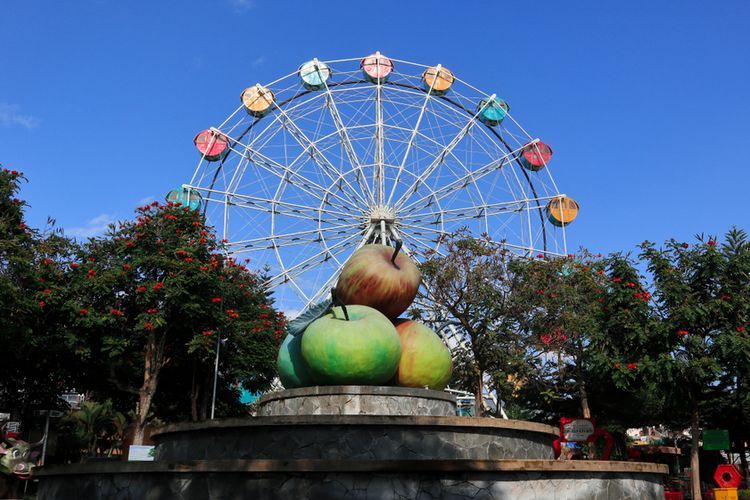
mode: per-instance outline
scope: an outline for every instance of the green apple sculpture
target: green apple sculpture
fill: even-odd
[[[422,275],[412,260],[406,255],[399,252],[401,244],[397,242],[396,248],[384,245],[374,244],[365,245],[354,252],[344,265],[336,287],[337,294],[344,304],[366,305],[376,309],[391,319],[395,319],[411,305],[417,293]]]
[[[401,354],[401,342],[394,326],[389,319],[373,308],[362,305],[346,306],[346,312],[340,307],[333,307],[330,312],[317,319],[308,326],[302,335],[301,352],[314,382],[320,385],[344,385],[351,384],[374,385],[384,384],[393,377],[398,367]]]
[[[401,341],[402,353],[395,379],[396,385],[408,387],[416,387],[443,390],[450,380],[452,372],[452,360],[450,351],[436,333],[423,324],[413,320],[399,319],[394,322]]]
[[[296,335],[288,334],[282,343],[277,359],[277,367],[280,380],[286,389],[310,386],[314,384],[311,374],[302,356],[301,347],[302,335]]]

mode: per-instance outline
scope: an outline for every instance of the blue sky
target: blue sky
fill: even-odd
[[[162,2],[95,0],[69,2],[29,0],[4,4],[0,24],[0,46],[3,50],[0,84],[0,163],[25,172],[30,181],[21,194],[30,202],[29,221],[38,227],[51,215],[69,233],[84,236],[98,232],[108,221],[130,217],[134,207],[150,199],[161,199],[169,189],[189,180],[198,159],[191,141],[197,131],[218,123],[239,104],[238,95],[245,86],[282,77],[310,58],[330,59],[363,56],[377,50],[397,58],[429,64],[442,63],[479,88],[498,93],[511,103],[513,115],[532,133],[552,145],[555,155],[550,166],[559,188],[579,201],[583,211],[568,233],[569,247],[583,246],[603,252],[632,248],[643,239],[689,238],[696,232],[722,233],[733,224],[750,229],[746,198],[750,176],[743,148],[749,134],[750,2],[732,2],[462,1],[299,2],[236,0]]]

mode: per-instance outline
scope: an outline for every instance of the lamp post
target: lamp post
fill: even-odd
[[[224,340],[221,339],[221,335],[219,333],[217,336],[217,341],[214,372],[213,389],[211,409],[211,414],[210,419],[214,419],[215,411],[216,396],[218,375],[219,360],[220,352],[220,348]]]

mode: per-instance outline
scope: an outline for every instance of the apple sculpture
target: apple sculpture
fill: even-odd
[[[436,333],[420,322],[404,319],[398,319],[394,322],[401,341],[402,353],[397,372],[394,380],[397,386],[416,387],[443,390],[450,380],[452,372],[452,357],[448,348]]]
[[[417,293],[422,275],[412,260],[405,254],[399,252],[402,243],[397,240],[395,248],[386,245],[372,244],[365,245],[354,252],[344,265],[336,287],[338,296],[345,305],[365,305],[376,309],[391,319],[395,319],[411,305]]]
[[[305,329],[301,342],[301,353],[315,383],[322,385],[342,385],[351,384],[374,385],[384,384],[393,377],[398,367],[401,354],[401,342],[395,328],[389,319],[373,308],[362,305],[352,305],[344,307],[333,307],[330,312],[315,320]]]
[[[277,359],[277,367],[280,379],[285,388],[289,389],[293,388],[310,386],[314,384],[310,371],[302,356],[301,347],[302,336],[296,336],[289,333],[282,343]]]

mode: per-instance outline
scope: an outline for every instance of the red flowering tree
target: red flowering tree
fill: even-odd
[[[12,413],[13,419],[24,419],[32,410],[56,408],[60,402],[58,396],[75,385],[77,375],[74,354],[66,348],[65,314],[61,307],[67,285],[64,271],[75,246],[50,224],[42,231],[31,228],[25,222],[24,211],[27,205],[19,196],[20,183],[25,179],[21,172],[3,168],[0,172],[0,344],[3,354],[2,368],[0,378],[0,411]]]
[[[722,245],[714,238],[699,237],[695,245],[670,240],[660,249],[648,241],[642,245],[642,256],[653,276],[657,312],[661,319],[659,323],[664,344],[661,358],[659,379],[668,387],[668,407],[672,422],[678,426],[690,426],[692,439],[691,452],[691,470],[699,471],[699,450],[700,428],[707,423],[707,412],[719,402],[727,403],[727,394],[735,393],[728,401],[738,403],[731,412],[741,416],[746,405],[747,391],[744,386],[747,382],[750,365],[750,339],[747,332],[750,320],[750,310],[747,297],[750,292],[750,248],[743,231],[731,230]],[[700,499],[700,477],[696,471],[691,487],[693,498]]]
[[[79,332],[74,339],[78,352],[119,390],[137,397],[135,408],[135,443],[140,443],[152,409],[158,415],[167,413],[167,406],[175,401],[175,394],[158,395],[160,376],[171,369],[175,373],[169,380],[190,381],[189,390],[183,392],[193,419],[206,418],[213,383],[213,362],[219,338],[222,343],[219,391],[226,393],[230,384],[240,384],[250,391],[267,388],[275,375],[275,357],[284,329],[284,316],[273,309],[271,300],[261,285],[261,278],[222,254],[211,230],[206,227],[200,212],[175,204],[161,205],[154,203],[137,209],[137,218],[112,227],[106,236],[90,240],[84,247],[74,271],[67,307]],[[159,407],[159,397],[166,403]]]
[[[607,286],[603,263],[585,253],[581,258],[546,258],[542,256],[533,260],[517,260],[512,263],[511,270],[516,277],[513,296],[521,327],[532,335],[528,348],[535,353],[537,371],[527,384],[526,391],[534,391],[543,397],[542,404],[558,414],[571,412],[576,409],[566,407],[569,402],[577,402],[584,417],[591,416],[586,376],[585,356],[591,333],[599,330],[603,294]]]
[[[577,256],[514,261],[510,269],[516,277],[513,295],[522,328],[531,333],[529,347],[536,355],[537,364],[524,389],[523,396],[544,415],[554,419],[561,415],[592,417],[611,423],[614,416],[615,421],[640,424],[642,403],[634,387],[642,388],[643,376],[650,364],[653,336],[649,328],[651,294],[645,289],[634,265],[627,256],[613,255],[606,258],[583,252]],[[631,410],[623,409],[622,401],[635,400]]]

